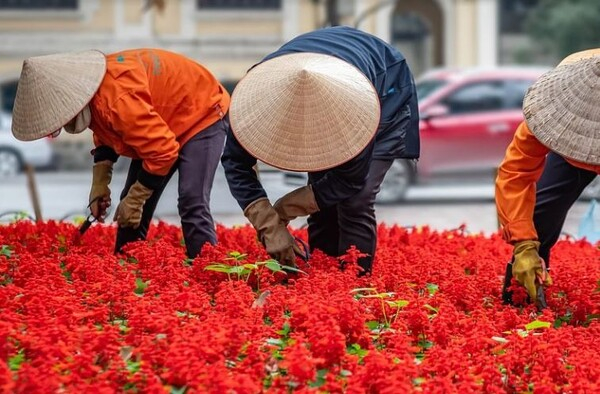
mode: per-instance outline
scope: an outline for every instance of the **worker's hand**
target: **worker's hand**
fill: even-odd
[[[319,208],[316,202],[315,196],[311,185],[307,185],[296,189],[288,193],[279,199],[273,206],[281,218],[286,224],[290,221],[300,216],[306,216],[319,211]]]
[[[293,237],[289,232],[284,222],[279,216],[267,198],[266,197],[257,200],[248,205],[244,211],[245,215],[252,224],[256,230],[260,241],[264,246],[269,255],[283,265],[292,267],[296,267],[295,260],[295,254],[300,252],[299,248],[296,244]]]
[[[130,188],[127,194],[117,207],[113,220],[118,222],[119,227],[127,227],[138,228],[140,224],[143,211],[143,207],[147,199],[151,197],[153,191],[143,185],[137,180]]]
[[[514,258],[512,269],[512,273],[517,282],[526,288],[532,303],[537,303],[537,287],[540,285],[550,285],[552,281],[548,273],[543,267],[543,262],[538,253],[540,243],[537,241],[528,240],[517,242],[514,246],[513,254]]]
[[[89,198],[89,207],[93,216],[100,222],[104,222],[104,218],[108,209],[111,204],[111,192],[109,186],[112,178],[113,162],[108,160],[107,160],[94,163],[93,170],[92,183]]]

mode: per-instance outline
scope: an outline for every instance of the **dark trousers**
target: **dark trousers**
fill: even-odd
[[[550,251],[559,238],[568,212],[584,190],[596,177],[596,172],[578,168],[570,164],[558,154],[551,152],[547,157],[547,161],[541,177],[537,184],[536,201],[533,220],[540,244],[540,257],[544,259],[548,267],[550,260]]]
[[[536,186],[536,201],[533,218],[534,225],[537,232],[540,245],[539,256],[543,258],[548,269],[550,265],[550,252],[560,236],[567,215],[569,210],[579,197],[583,191],[595,178],[597,174],[595,172],[575,167],[558,154],[552,152],[548,154],[543,172]],[[512,303],[512,293],[506,290],[510,285],[512,277],[512,259],[506,269],[503,296],[505,302]]]
[[[204,243],[216,244],[217,240],[214,222],[210,210],[210,195],[216,170],[223,150],[227,127],[227,119],[218,121],[193,137],[181,148],[178,160],[165,179],[161,187],[157,188],[144,205],[140,226],[136,229],[119,227],[117,233],[115,251],[119,252],[126,243],[146,238],[153,215],[161,195],[175,171],[179,171],[178,198],[178,208],[188,257],[193,258],[198,255]],[[124,199],[130,188],[137,180],[138,174],[142,166],[142,160],[133,160],[130,166],[125,185],[120,197]]]
[[[363,253],[368,253],[368,257],[359,259],[359,264],[366,272],[370,272],[377,243],[377,224],[374,205],[376,196],[386,173],[392,165],[393,160],[373,160],[371,165],[366,183],[362,190],[354,196],[333,206],[322,209],[318,212],[308,217],[308,231],[310,250],[318,249],[331,256],[337,257],[343,255],[352,244]],[[314,180],[309,173],[309,184]]]

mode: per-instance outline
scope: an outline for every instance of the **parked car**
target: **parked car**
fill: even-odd
[[[48,138],[44,138],[34,141],[25,142],[17,140],[13,135],[11,131],[12,118],[10,114],[0,113],[0,177],[13,176],[20,172],[24,167],[25,164],[29,164],[36,168],[48,168],[54,165],[54,157],[51,140]]]
[[[500,66],[495,68],[449,69],[431,70],[417,81],[417,93],[419,98],[421,155],[417,163],[406,160],[396,160],[385,177],[377,201],[381,203],[394,203],[404,199],[409,188],[416,184],[447,182],[492,181],[499,165],[518,125],[523,120],[522,103],[528,87],[548,68],[534,67],[514,67]],[[286,172],[284,176],[286,183],[295,185],[306,182],[306,175]]]

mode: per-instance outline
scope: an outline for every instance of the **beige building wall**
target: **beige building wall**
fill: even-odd
[[[282,6],[280,10],[215,10],[197,9],[196,0],[168,0],[162,13],[154,9],[143,13],[144,0],[80,0],[79,10],[69,11],[22,11],[0,10],[0,83],[17,77],[23,59],[30,56],[65,51],[96,48],[109,53],[127,48],[144,47],[159,47],[179,52],[191,57],[206,65],[220,80],[235,81],[242,77],[250,66],[294,36],[322,26],[326,17],[323,3],[310,0],[281,0]],[[430,66],[468,66],[480,64],[496,64],[495,25],[497,0],[418,0],[434,2],[443,14],[443,31],[442,38],[443,63]],[[359,28],[374,34],[389,42],[391,38],[392,18],[396,4],[387,0],[340,0],[341,22],[353,26],[361,18]]]

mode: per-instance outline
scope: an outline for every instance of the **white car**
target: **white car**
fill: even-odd
[[[54,156],[50,138],[44,138],[34,141],[23,142],[16,139],[13,135],[11,131],[12,118],[10,114],[0,113],[0,177],[14,176],[22,170],[27,163],[36,168],[46,168],[52,166]]]

